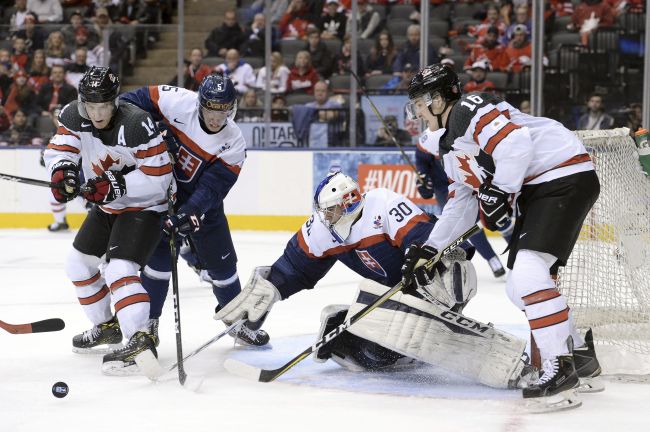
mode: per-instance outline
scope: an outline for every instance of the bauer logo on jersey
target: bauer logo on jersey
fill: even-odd
[[[189,152],[184,147],[180,147],[176,156],[175,171],[177,175],[177,181],[184,182],[184,183],[191,182],[203,161]]]
[[[364,265],[374,273],[387,278],[387,273],[379,263],[378,261],[373,258],[367,250],[355,250],[356,254]]]

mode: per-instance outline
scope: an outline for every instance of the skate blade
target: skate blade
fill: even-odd
[[[584,378],[580,378],[580,384],[578,388],[578,393],[594,393],[601,392],[605,390],[605,386],[603,380],[599,377],[586,377]]]
[[[136,355],[135,360],[140,372],[153,381],[157,380],[164,375],[166,371],[164,370],[151,350],[146,350]]]
[[[576,389],[570,389],[552,396],[527,399],[525,403],[525,408],[529,413],[538,414],[567,410],[580,407],[582,403],[577,394]]]
[[[84,348],[72,347],[72,352],[79,354],[88,355],[99,355],[99,354],[103,355],[111,353],[114,351],[123,347],[121,343],[119,344],[114,344],[102,345],[97,347],[89,348]]]
[[[102,363],[102,374],[109,376],[135,376],[141,374],[137,364],[126,365],[121,361],[113,361],[109,362]]]

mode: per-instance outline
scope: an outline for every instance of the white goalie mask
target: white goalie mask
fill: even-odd
[[[334,237],[339,243],[343,243],[350,233],[353,224],[362,211],[364,203],[364,198],[360,191],[358,183],[350,177],[339,172],[333,174],[329,174],[317,187],[314,197],[314,209],[322,223],[326,226]]]

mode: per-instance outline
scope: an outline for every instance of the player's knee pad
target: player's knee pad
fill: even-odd
[[[140,268],[139,264],[132,261],[120,259],[112,259],[106,266],[104,270],[104,276],[107,284],[113,291],[113,286],[122,279],[127,278],[137,278],[139,283],[139,279],[138,275]]]
[[[65,270],[67,275],[70,280],[75,281],[85,280],[94,276],[99,272],[99,266],[103,259],[95,256],[84,254],[76,249],[74,247],[66,258],[65,265]]]
[[[508,279],[507,288],[508,294],[511,299],[521,298],[540,290],[555,288],[555,283],[550,276],[549,269],[557,259],[549,254],[525,249],[518,251],[514,265]]]
[[[433,276],[429,283],[422,285],[432,296],[454,310],[461,311],[468,302],[476,295],[477,285],[477,278],[475,269],[472,263],[466,259],[466,254],[463,249],[457,248],[441,261],[444,269],[441,274],[438,270],[434,269]]]
[[[154,269],[147,265],[142,271],[142,275],[150,279],[158,281],[169,281],[171,278],[171,271],[159,271]]]
[[[413,361],[398,353],[368,340],[352,334],[346,331],[319,348],[314,353],[314,361],[323,362],[330,358],[341,366],[352,371],[377,370],[396,365],[398,363],[409,363]],[[345,305],[328,305],[321,313],[321,327],[317,339],[321,338],[344,322],[349,307]]]

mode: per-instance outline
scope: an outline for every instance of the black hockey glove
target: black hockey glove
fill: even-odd
[[[61,161],[53,164],[51,179],[52,186],[51,190],[55,200],[61,203],[67,202],[73,199],[79,194],[80,188],[79,168],[76,164],[70,161]]]
[[[126,195],[126,182],[123,175],[119,172],[115,171],[104,171],[104,173],[100,176],[87,181],[86,186],[88,190],[83,192],[84,198],[91,202],[98,204],[106,204],[114,201]]]
[[[490,230],[495,231],[506,227],[512,214],[512,209],[509,200],[510,194],[491,184],[491,180],[487,179],[481,186],[478,191],[478,195],[480,211],[480,218],[483,225]]]
[[[417,185],[420,195],[425,199],[429,199],[433,197],[434,193],[434,189],[433,182],[430,176],[426,174],[420,174]]]
[[[163,224],[163,229],[166,234],[169,235],[173,232],[182,236],[185,236],[194,232],[197,232],[200,228],[202,218],[193,213],[185,212],[181,209],[177,214],[166,217]]]
[[[405,260],[401,268],[404,282],[404,287],[402,291],[407,294],[413,294],[416,290],[418,286],[426,285],[432,281],[436,271],[442,273],[446,270],[445,266],[439,261],[434,267],[431,272],[427,272],[423,264],[434,257],[438,252],[436,249],[430,246],[414,244],[408,247],[405,254]]]

